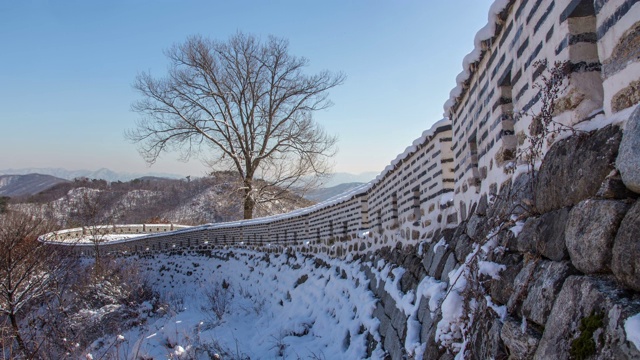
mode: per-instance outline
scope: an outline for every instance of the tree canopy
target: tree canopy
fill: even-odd
[[[309,75],[304,72],[309,63],[307,59],[290,55],[287,40],[270,36],[265,42],[254,36],[237,33],[224,42],[193,36],[165,51],[170,63],[167,77],[157,78],[148,73],[139,74],[133,87],[142,95],[142,99],[133,104],[132,109],[142,115],[136,122],[136,128],[127,132],[126,137],[139,144],[139,151],[148,163],[153,164],[163,152],[178,150],[182,161],[199,154],[213,170],[234,170],[241,180],[244,199],[244,218],[251,218],[256,204],[279,199],[277,188],[287,190],[293,187],[304,187],[307,181],[327,173],[331,168],[330,158],[334,155],[337,138],[326,133],[322,127],[313,120],[312,113],[332,106],[327,94],[330,89],[343,83],[346,77],[342,74],[325,71]]]

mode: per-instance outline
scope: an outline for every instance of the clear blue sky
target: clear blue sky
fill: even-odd
[[[137,114],[130,111],[130,104],[140,97],[131,87],[137,73],[149,70],[154,76],[164,76],[168,65],[163,50],[193,34],[224,40],[239,30],[261,36],[274,35],[289,39],[291,53],[309,58],[311,72],[323,69],[343,72],[348,76],[345,84],[331,91],[330,96],[335,105],[328,110],[316,113],[315,118],[330,132],[339,136],[339,153],[335,159],[335,171],[355,173],[381,170],[427,128],[442,117],[442,107],[455,83],[464,56],[472,50],[474,34],[486,23],[491,0],[316,0],[173,1],[165,0],[75,0],[0,0],[0,169],[32,167],[58,167],[93,170],[104,167],[123,172],[164,172],[200,176],[207,170],[196,158],[187,164],[176,161],[177,155],[167,154],[149,169],[132,145],[123,138],[124,129],[133,127]]]

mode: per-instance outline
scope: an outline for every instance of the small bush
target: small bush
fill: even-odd
[[[304,283],[308,280],[308,276],[309,275],[305,274],[303,275],[297,279],[296,284],[295,282],[294,288],[295,288]]]
[[[210,288],[205,289],[204,293],[206,301],[206,304],[202,308],[202,310],[209,314],[214,314],[217,320],[221,320],[225,313],[229,310],[231,303],[232,296],[229,290],[230,285],[224,280],[221,286],[214,286]]]
[[[603,321],[604,315],[601,313],[592,312],[590,316],[581,319],[581,323],[579,328],[580,332],[580,336],[573,340],[571,344],[570,355],[572,359],[579,360],[583,360],[588,358],[592,355],[596,353],[596,344],[593,338],[593,333],[604,325]]]

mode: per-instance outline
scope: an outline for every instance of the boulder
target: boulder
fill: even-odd
[[[620,144],[619,153],[616,160],[616,166],[620,172],[622,180],[627,188],[637,193],[640,193],[640,106],[636,106],[635,110],[627,121]]]
[[[612,250],[617,230],[629,206],[624,202],[612,200],[585,200],[577,205],[571,210],[565,233],[566,244],[572,263],[579,270],[587,274],[611,272],[610,266],[612,258]]]
[[[534,359],[567,359],[571,358],[596,359],[640,359],[640,352],[626,337],[626,332],[624,328],[626,319],[640,312],[640,298],[618,288],[613,280],[607,276],[570,276],[565,282],[560,292],[547,322]],[[591,347],[585,345],[591,343]]]
[[[612,252],[612,270],[617,280],[625,286],[640,292],[640,209],[640,200],[629,209],[621,223],[616,236]]]
[[[560,141],[553,145],[546,155],[539,170],[535,184],[535,195],[536,207],[539,213],[544,213],[564,207],[574,205],[585,199],[595,196],[604,180],[614,169],[612,165],[616,160],[622,133],[619,127],[610,125],[604,128],[585,135],[574,136]]]

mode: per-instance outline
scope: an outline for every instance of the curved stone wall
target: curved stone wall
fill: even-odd
[[[600,128],[612,122],[624,122],[631,108],[640,101],[640,61],[637,55],[640,29],[640,5],[636,1],[614,0],[607,1],[569,0],[550,1],[532,0],[501,1],[494,2],[489,14],[490,22],[476,35],[474,51],[463,60],[463,72],[456,78],[458,85],[445,105],[445,119],[437,122],[402,153],[372,182],[329,201],[283,215],[251,220],[201,226],[104,244],[105,252],[144,252],[163,251],[179,248],[203,248],[232,245],[278,251],[293,247],[301,251],[341,256],[354,251],[360,252],[395,243],[411,244],[434,236],[436,232],[456,226],[480,208],[517,174],[507,170],[517,165],[515,153],[528,145],[525,139],[532,117],[541,107],[540,93],[534,85],[544,74],[536,60],[569,61],[571,72],[569,86],[561,96],[554,120],[564,124],[587,128]],[[91,250],[89,245],[77,244],[75,249],[83,254]],[[47,235],[41,238],[47,242],[57,237]]]

